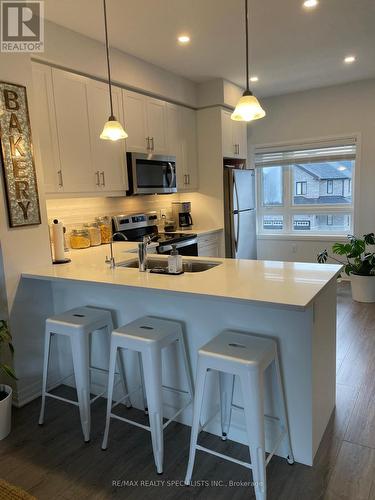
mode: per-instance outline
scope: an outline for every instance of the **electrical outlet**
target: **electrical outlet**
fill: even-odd
[[[167,209],[165,208],[161,208],[160,211],[160,216],[161,218],[165,217],[166,219],[167,215]]]

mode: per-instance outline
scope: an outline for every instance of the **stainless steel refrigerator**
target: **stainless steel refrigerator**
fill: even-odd
[[[225,221],[225,241],[226,257],[230,258],[245,259],[257,259],[256,240],[256,213],[255,190],[255,175],[254,170],[248,170],[239,168],[238,160],[230,160],[224,159],[224,199]]]

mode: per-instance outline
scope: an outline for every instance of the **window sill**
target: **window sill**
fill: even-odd
[[[319,234],[313,235],[277,234],[257,234],[257,240],[282,240],[291,241],[295,240],[302,241],[340,241],[338,242],[345,241],[347,239],[345,235],[323,235]]]

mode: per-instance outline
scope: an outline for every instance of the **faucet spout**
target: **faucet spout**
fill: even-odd
[[[147,264],[147,248],[148,246],[151,242],[151,238],[148,236],[144,236],[143,241],[138,244],[139,269],[140,272],[146,272],[148,267]]]
[[[105,262],[110,265],[108,266],[112,269],[114,269],[116,267],[116,263],[114,255],[113,244],[113,238],[116,236],[120,236],[122,237],[124,241],[128,241],[126,237],[123,233],[119,232],[116,232],[112,234],[110,241],[110,257],[107,256]]]

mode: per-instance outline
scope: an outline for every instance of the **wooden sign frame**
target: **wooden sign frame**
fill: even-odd
[[[5,82],[0,82],[0,140],[1,146],[0,153],[0,165],[3,172],[8,213],[9,224],[11,228],[41,224],[40,207],[33,151],[26,87],[21,85]]]

